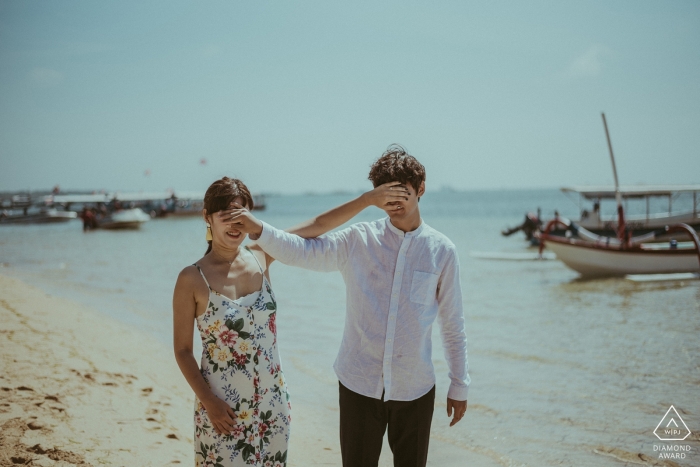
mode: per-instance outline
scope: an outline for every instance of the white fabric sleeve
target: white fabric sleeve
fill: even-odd
[[[336,232],[309,239],[277,229],[262,221],[263,227],[262,233],[257,240],[257,244],[268,254],[280,262],[289,265],[317,271],[334,271],[339,270],[342,264],[347,260],[348,250],[348,240],[352,227]]]
[[[460,280],[459,263],[456,251],[452,248],[448,252],[448,258],[441,274],[437,298],[438,302],[438,313],[437,317],[449,371],[449,377],[451,381],[447,396],[451,399],[459,401],[467,400],[470,378],[468,373],[467,346]]]

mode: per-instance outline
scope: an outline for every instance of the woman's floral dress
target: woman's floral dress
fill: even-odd
[[[263,272],[262,290],[233,301],[212,290],[200,267],[196,265],[210,290],[208,309],[196,319],[203,345],[201,373],[215,394],[230,405],[236,415],[232,434],[221,435],[216,433],[201,402],[195,398],[195,434],[194,438],[196,466],[248,466],[281,467],[286,465],[291,415],[291,407],[285,379],[281,368],[276,339],[276,302],[270,285]]]

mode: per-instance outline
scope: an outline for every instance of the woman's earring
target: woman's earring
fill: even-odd
[[[212,232],[211,229],[210,224],[207,223],[206,237],[205,237],[207,242],[209,242],[213,240]]]

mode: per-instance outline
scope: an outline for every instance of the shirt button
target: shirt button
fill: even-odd
[[[391,337],[390,339],[389,337],[388,342],[390,342],[391,344],[392,340]]]

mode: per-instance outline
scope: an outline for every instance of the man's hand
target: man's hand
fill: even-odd
[[[228,210],[221,211],[217,214],[221,222],[231,224],[242,232],[246,233],[257,238],[262,232],[262,223],[256,217],[252,215],[248,209],[237,203],[231,203]]]
[[[460,401],[454,400],[448,397],[447,400],[447,413],[448,417],[453,416],[452,420],[449,426],[452,427],[462,419],[465,414],[467,410],[467,401]],[[454,416],[452,415],[454,411]]]
[[[372,205],[384,210],[398,209],[400,207],[398,204],[394,205],[388,204],[408,200],[409,192],[401,182],[396,181],[383,184],[367,192],[362,195],[368,206]]]

